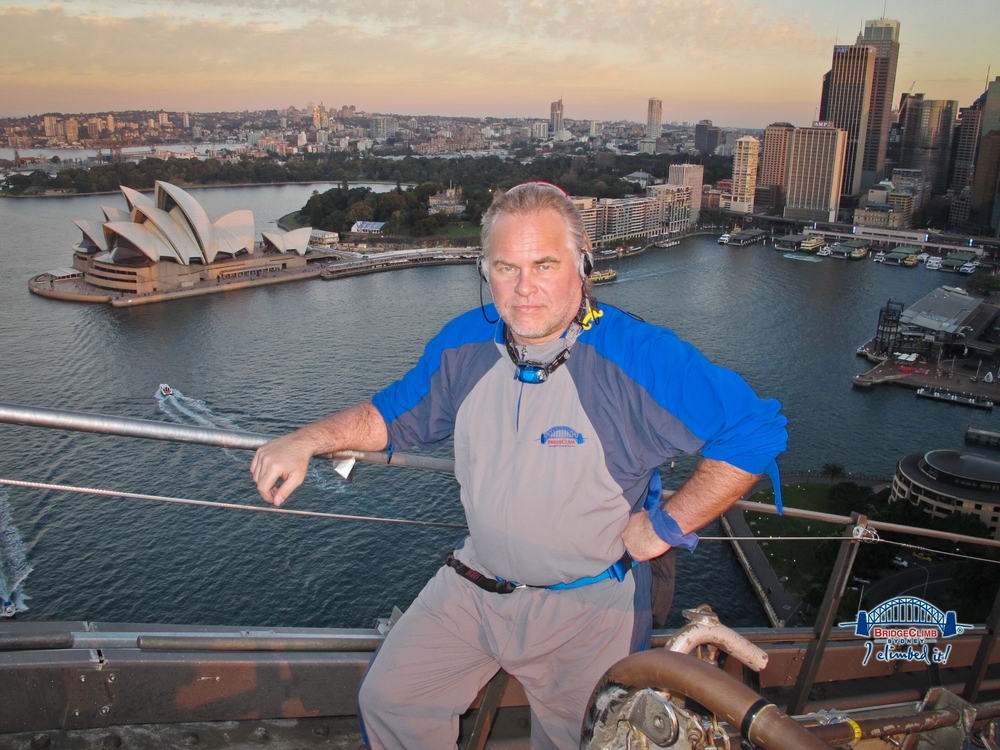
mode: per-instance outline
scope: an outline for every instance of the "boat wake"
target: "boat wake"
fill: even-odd
[[[6,491],[0,488],[0,601],[0,616],[9,617],[29,609],[24,602],[30,598],[23,593],[22,585],[32,570],[27,560],[25,545],[14,523],[11,509]]]
[[[161,385],[156,394],[159,409],[172,421],[180,424],[237,431],[244,429],[230,417],[214,412],[205,401],[186,396],[178,389]],[[313,462],[310,466],[305,482],[325,491],[343,492],[347,490],[347,484],[325,463]],[[223,448],[225,455],[249,468],[249,452]]]

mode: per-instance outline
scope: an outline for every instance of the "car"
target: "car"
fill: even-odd
[[[908,567],[909,562],[905,560],[898,556],[893,559],[892,564],[895,566],[904,568]]]
[[[920,552],[914,552],[913,557],[918,560],[929,563],[933,561],[930,555]]]

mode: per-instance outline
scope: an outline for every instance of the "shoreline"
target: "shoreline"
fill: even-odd
[[[333,180],[309,180],[307,181],[290,181],[247,183],[223,183],[180,185],[184,190],[203,189],[299,185],[336,184],[343,181]],[[111,191],[99,191],[82,193],[76,192],[71,193],[49,192],[42,194],[16,195],[5,192],[0,192],[0,198],[24,199],[43,198],[67,198],[106,195],[119,195],[121,191],[119,189]],[[380,185],[396,185],[396,181],[373,180],[348,180],[349,185],[375,184]],[[136,189],[141,193],[153,193],[154,188]],[[404,188],[415,186],[415,183],[400,183]]]

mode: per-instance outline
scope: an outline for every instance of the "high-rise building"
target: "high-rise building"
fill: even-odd
[[[981,138],[982,110],[986,97],[985,93],[969,107],[959,109],[959,121],[958,130],[955,140],[955,151],[951,177],[948,189],[958,196],[964,188],[971,187],[978,146]]]
[[[673,164],[669,166],[668,179],[668,184],[689,186],[691,190],[691,223],[695,224],[699,223],[701,204],[701,199],[704,182],[704,166],[699,164]]]
[[[532,138],[542,140],[546,139],[548,136],[549,123],[541,120],[532,123],[531,129],[532,131]]]
[[[714,153],[719,144],[721,136],[720,128],[714,127],[711,120],[703,120],[695,125],[695,147],[701,154],[710,154]]]
[[[158,115],[158,123],[159,127],[164,128],[170,127],[171,124],[169,118],[168,113],[164,112],[160,112]]]
[[[65,124],[66,140],[70,143],[75,143],[79,141],[79,122],[74,118],[69,118]]]
[[[882,18],[865,22],[864,30],[858,37],[856,46],[872,47],[876,50],[873,80],[862,169],[862,191],[884,178],[886,150],[891,122],[891,112],[899,50],[899,37],[900,25],[898,21]]]
[[[810,127],[795,129],[790,138],[786,177],[787,183],[783,216],[791,219],[811,221],[836,221],[839,208],[847,149],[848,134],[846,130],[824,122],[816,122]]]
[[[115,123],[115,117],[110,113],[107,117],[107,128],[110,132],[114,133],[116,128]]]
[[[1000,236],[1000,129],[994,129],[981,140],[971,192],[971,208],[983,229],[996,236]]]
[[[933,193],[944,193],[947,188],[951,146],[956,116],[958,112],[958,102],[953,100],[925,100],[922,94],[916,94],[908,98],[902,130],[901,161],[902,168],[922,170],[925,178],[931,182]]]
[[[732,199],[730,210],[737,213],[752,213],[757,179],[760,142],[752,136],[745,136],[738,139],[735,144],[734,157]]]
[[[662,100],[651,97],[648,101],[647,119],[645,131],[645,135],[647,139],[655,139],[660,137],[662,132]]]
[[[389,116],[372,116],[370,123],[370,129],[371,137],[376,140],[384,140],[395,136],[398,129],[398,123],[397,118]]]
[[[182,113],[182,126],[185,130],[190,128],[190,117],[189,113],[184,112],[186,113]]]
[[[551,103],[550,108],[550,124],[551,132],[554,136],[564,130],[563,119],[564,111],[562,97],[559,100]]]
[[[767,185],[778,189],[779,196],[784,194],[787,181],[786,173],[790,140],[794,126],[787,122],[771,123],[765,130],[763,149],[758,184]]]
[[[833,123],[836,127],[848,131],[848,140],[842,185],[843,195],[856,196],[861,193],[862,171],[868,132],[869,114],[874,81],[876,50],[870,46],[849,46],[839,45],[834,48],[831,70],[824,85],[826,99],[821,105],[821,111],[824,121]]]
[[[55,138],[57,135],[57,125],[61,119],[53,115],[46,115],[43,117],[44,133],[46,138]]]
[[[983,111],[980,142],[982,144],[991,131],[1000,130],[1000,76],[998,76],[991,82],[989,82],[985,95],[985,100],[983,106]]]

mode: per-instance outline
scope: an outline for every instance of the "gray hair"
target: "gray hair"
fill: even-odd
[[[591,244],[579,211],[562,189],[549,183],[539,182],[528,182],[516,186],[496,196],[482,219],[481,239],[484,268],[488,268],[488,262],[492,241],[492,235],[495,223],[501,215],[524,215],[546,210],[554,210],[563,220],[567,230],[569,248],[575,255],[579,272],[583,278],[583,253],[590,250]]]

